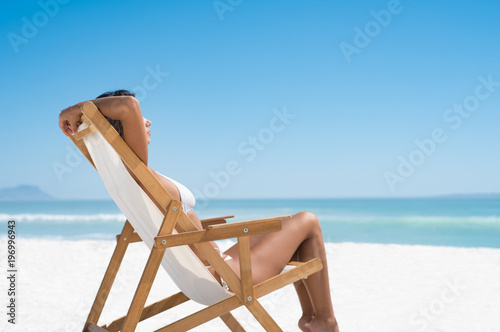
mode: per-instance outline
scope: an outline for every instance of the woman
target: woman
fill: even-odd
[[[303,313],[297,324],[302,331],[339,331],[331,302],[327,262],[321,228],[317,218],[314,214],[307,212],[302,212],[282,222],[282,231],[250,237],[253,283],[257,284],[280,273],[290,260],[307,261],[313,258],[318,258],[322,261],[323,269],[307,278],[294,283]],[[130,147],[143,162],[148,165],[148,145],[150,141],[150,131],[151,121],[143,118],[138,101],[134,97],[135,95],[124,89],[112,92],[105,93],[92,101],[121,135]],[[149,169],[173,198],[182,202],[184,211],[201,231],[201,222],[193,210],[194,204],[194,197],[188,189],[181,184],[157,173],[148,166]],[[59,125],[61,129],[67,136],[76,133],[80,124],[81,108],[83,101],[62,111],[59,116]],[[233,271],[240,276],[239,264],[238,243],[221,254]],[[202,261],[206,262],[205,258],[195,250]],[[216,278],[221,280],[214,270],[210,269]],[[212,243],[214,247],[220,251],[216,244]]]

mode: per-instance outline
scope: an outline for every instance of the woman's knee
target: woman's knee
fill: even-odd
[[[321,228],[318,217],[313,213],[305,211],[296,214],[305,224],[307,228],[311,231],[317,231],[321,232]]]

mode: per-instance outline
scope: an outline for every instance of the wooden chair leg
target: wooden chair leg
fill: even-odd
[[[134,332],[140,319],[148,296],[164,255],[166,248],[153,247],[136,291],[130,307],[124,321],[121,331],[124,332]],[[180,213],[182,212],[182,202],[172,200],[168,207],[167,214],[166,214],[158,232],[158,236],[169,234],[171,234],[173,230]]]
[[[145,304],[161,262],[164,255],[165,249],[153,248],[148,259],[147,263],[137,288],[130,307],[123,323],[122,332],[131,332],[135,330],[142,314]]]
[[[113,254],[98,291],[86,322],[83,331],[87,331],[90,324],[97,324],[108,296],[126,251],[129,243],[127,239],[133,234],[134,230],[130,223],[127,220],[119,237]]]
[[[244,328],[243,328],[230,312],[220,316],[221,320],[225,323],[232,332],[245,332]]]
[[[282,330],[261,304],[255,299],[252,304],[246,306],[247,308],[252,314],[259,322],[264,328],[268,332],[282,332]]]
[[[108,332],[107,330],[93,323],[89,323],[87,331],[90,332]]]

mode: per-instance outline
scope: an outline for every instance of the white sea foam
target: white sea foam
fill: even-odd
[[[431,223],[435,224],[439,223],[448,224],[457,224],[464,223],[468,224],[472,223],[477,224],[491,224],[500,225],[500,216],[446,216],[424,215],[358,215],[348,214],[344,215],[340,214],[318,214],[320,221],[329,222],[329,221],[338,222],[381,222],[404,223]]]
[[[321,222],[379,222],[423,224],[425,223],[442,224],[473,224],[500,225],[500,216],[447,216],[425,215],[379,215],[345,214],[333,214],[329,213],[325,214],[318,213]],[[127,218],[122,214],[91,214],[89,215],[79,214],[5,214],[0,213],[0,220],[13,220],[25,222],[48,221],[76,222],[89,221],[113,221],[122,222]],[[248,215],[246,219],[258,218],[261,215]],[[243,218],[236,218],[235,221]]]

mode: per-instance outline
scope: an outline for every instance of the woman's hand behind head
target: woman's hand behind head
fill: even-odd
[[[69,107],[60,112],[59,119],[59,126],[63,133],[67,136],[77,133],[79,125],[81,124],[81,107],[84,102],[82,102],[75,105]]]

